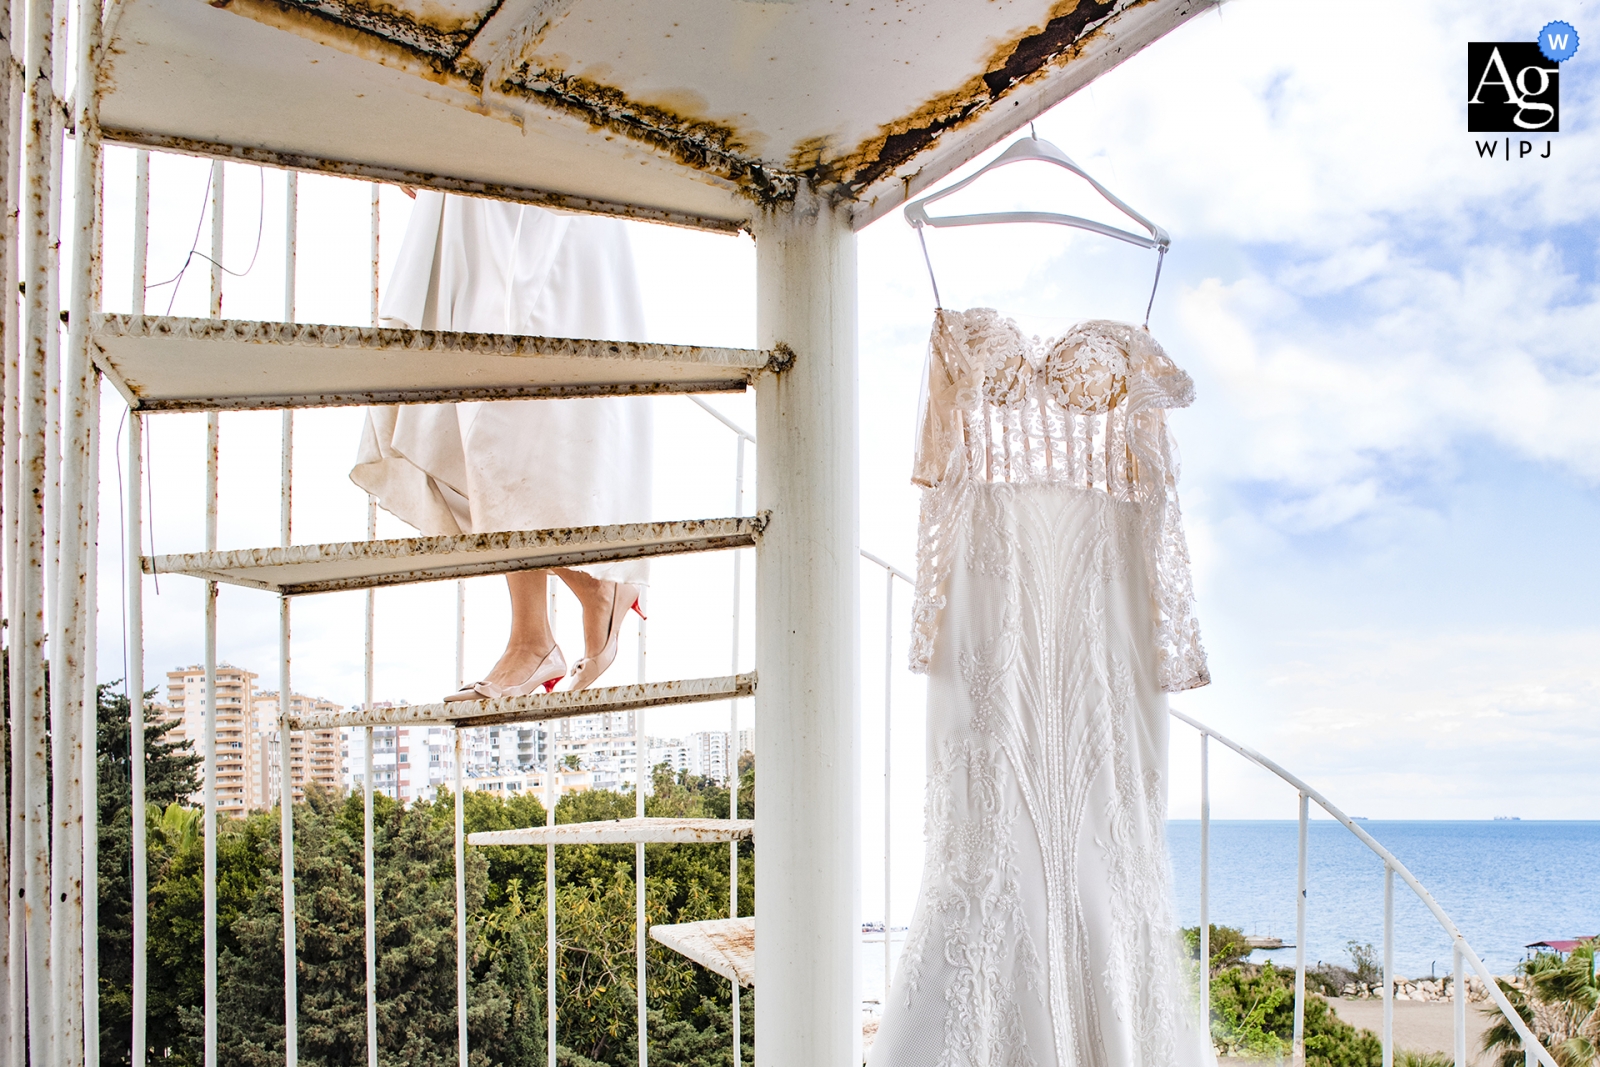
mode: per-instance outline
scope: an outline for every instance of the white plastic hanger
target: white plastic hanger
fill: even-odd
[[[1159,252],[1155,279],[1145,319],[1147,325],[1165,254],[1171,243],[1166,231],[1130,207],[1080,167],[1055,145],[1038,139],[1036,134],[1016,140],[1000,155],[971,176],[947,188],[912,201],[903,209],[906,222],[918,231],[934,290],[936,306],[942,307],[923,231],[925,226],[938,228],[1013,223],[1044,223],[1064,225],[1110,237]],[[931,216],[926,210],[928,206],[967,187],[990,171],[1014,163],[1028,160],[1036,160],[1059,166],[1084,179],[1107,201],[1146,230],[1148,236],[1069,214],[1040,211],[989,212],[948,216]]]

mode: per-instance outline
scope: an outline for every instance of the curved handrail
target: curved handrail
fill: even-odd
[[[1436,900],[1398,859],[1317,790],[1273,761],[1250,748],[1234,741],[1178,710],[1169,708],[1171,716],[1210,737],[1293,786],[1304,796],[1310,798],[1357,837],[1409,886],[1450,936],[1454,946],[1480,977],[1494,1002],[1519,1035],[1526,1053],[1531,1051],[1543,1067],[1558,1067],[1557,1063],[1534,1035],[1501,991],[1495,978]]]

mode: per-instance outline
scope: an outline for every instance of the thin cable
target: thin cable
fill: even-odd
[[[926,244],[923,226],[918,225],[916,229],[922,249],[929,274],[935,300],[936,309],[942,310],[942,304],[928,249]]]
[[[203,203],[194,238],[183,265],[174,277],[161,282],[146,284],[145,291],[174,284],[174,290],[166,313],[171,314],[181,280],[194,259],[199,258],[211,263],[224,273],[237,277],[244,277],[252,272],[258,258],[261,247],[264,227],[264,168],[258,168],[258,177],[260,184],[260,197],[258,209],[258,232],[255,247],[249,264],[243,272],[233,271],[204,253],[198,252],[198,240],[204,223],[206,207]],[[205,193],[205,201],[210,201],[211,181],[209,175]]]
[[[1158,261],[1151,293],[1143,325],[1147,332],[1149,320],[1160,278],[1166,250],[1166,246],[1158,246]]]

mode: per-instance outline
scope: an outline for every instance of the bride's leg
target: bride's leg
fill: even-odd
[[[511,629],[506,649],[485,680],[500,686],[513,686],[525,682],[529,675],[549,653],[555,643],[548,619],[547,571],[525,571],[508,574],[507,581],[511,605]]]
[[[573,668],[565,684],[568,689],[583,689],[594,683],[609,667],[616,657],[622,621],[628,611],[635,606],[641,591],[637,586],[598,579],[583,572],[561,568],[553,571],[573,592],[582,606],[585,638],[585,655]]]
[[[553,571],[572,592],[582,607],[585,647],[584,655],[591,658],[603,649],[608,641],[613,602],[617,588],[617,583],[596,578],[584,572],[559,567]]]

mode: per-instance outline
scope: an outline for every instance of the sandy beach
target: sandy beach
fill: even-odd
[[[1453,1054],[1453,1004],[1448,1002],[1394,1001],[1394,1036],[1396,1047]],[[1330,999],[1330,1004],[1341,1019],[1359,1028],[1381,1033],[1383,1014],[1382,999]],[[1472,1003],[1467,1006],[1468,1062],[1476,1067],[1489,1067],[1492,1058],[1481,1052],[1483,1035],[1490,1021],[1483,1011],[1484,1004]]]

